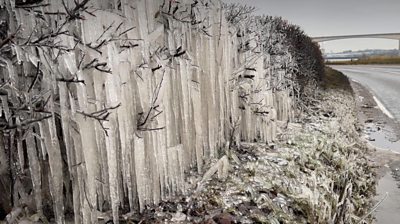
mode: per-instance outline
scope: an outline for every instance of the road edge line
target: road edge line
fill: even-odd
[[[377,105],[381,111],[389,117],[389,118],[394,119],[394,117],[389,111],[378,98],[374,95],[373,94],[373,98],[377,104]]]

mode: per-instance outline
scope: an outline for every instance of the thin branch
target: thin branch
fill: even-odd
[[[85,84],[85,81],[84,80],[80,80],[75,78],[68,79],[62,78],[57,78],[56,81],[70,83],[81,83]]]
[[[100,125],[104,131],[106,135],[107,137],[108,135],[107,128],[104,127],[103,123],[104,121],[108,121],[108,118],[111,114],[112,113],[108,111],[110,110],[114,110],[120,107],[121,105],[122,104],[118,104],[117,106],[105,108],[101,110],[90,113],[87,113],[82,111],[78,111],[78,113],[86,117],[88,117],[97,120]]]
[[[165,127],[161,127],[157,128],[139,128],[140,131],[156,131],[165,129]]]
[[[159,84],[156,87],[153,93],[151,104],[149,109],[147,112],[145,117],[143,121],[138,124],[138,129],[140,129],[147,124],[150,119],[149,119],[151,114],[153,110],[154,110],[159,106],[155,106],[156,101],[157,102],[162,85],[164,79],[165,73],[165,71],[164,71],[161,79]],[[160,113],[157,115],[158,116]],[[154,119],[154,116],[153,117]]]
[[[17,5],[16,3],[15,8],[30,9],[41,7],[46,7],[51,5],[48,3],[46,4],[30,5]]]
[[[18,26],[17,30],[12,34],[10,35],[5,39],[0,42],[0,49],[7,44],[13,40],[19,31],[21,27],[22,26]]]
[[[387,198],[389,194],[387,191],[385,195],[371,210],[371,211],[366,214],[358,223],[359,224],[363,223],[363,221],[377,209]]]
[[[96,42],[100,40],[108,30],[112,29],[111,28],[114,24],[114,22],[112,22],[102,33],[96,40]]]
[[[39,76],[40,72],[40,62],[38,62],[36,67],[37,67],[36,73],[34,78],[31,84],[28,89],[28,93],[31,91],[35,84]]]
[[[117,27],[115,30],[116,33],[119,29],[120,29],[123,24],[123,22],[121,22]]]
[[[24,127],[34,123],[42,121],[52,117],[52,115],[49,115],[47,116],[35,119],[28,120],[18,125],[13,125],[7,126],[3,129],[5,130],[9,130],[16,129],[20,127]]]
[[[136,28],[137,27],[132,27],[130,28],[129,28],[126,30],[120,33],[118,36],[119,37],[128,32]]]
[[[106,62],[100,63],[99,63],[97,58],[94,59],[90,62],[84,66],[83,65],[83,70],[87,69],[91,69],[93,68],[99,71],[111,74],[112,73],[111,69],[107,68],[107,64]]]

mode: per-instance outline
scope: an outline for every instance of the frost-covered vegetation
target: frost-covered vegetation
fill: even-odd
[[[233,168],[229,176],[219,180],[215,178],[206,182],[205,186],[191,195],[164,203],[146,210],[142,218],[145,223],[155,223],[164,221],[186,223],[269,223],[273,224],[286,223],[335,223],[339,224],[360,223],[372,223],[371,200],[375,191],[376,178],[370,155],[371,151],[359,137],[357,130],[358,124],[356,117],[355,101],[350,90],[339,90],[335,87],[328,86],[325,91],[317,91],[314,103],[303,115],[307,123],[290,123],[288,128],[280,131],[279,142],[275,147],[271,147],[264,143],[243,143],[238,147],[231,150],[228,154],[230,163]]]
[[[110,219],[117,223],[153,204],[187,193],[204,179],[189,178],[200,174],[211,175],[213,170],[226,177],[229,150],[240,146],[242,142],[262,142],[272,146],[277,141],[277,129],[295,119],[296,113],[312,95],[323,75],[322,58],[317,45],[297,27],[279,18],[253,16],[249,7],[222,5],[219,0],[150,0],[142,1],[104,0],[60,1],[40,0],[0,0],[0,213],[12,221],[19,219],[46,220],[62,223],[67,219],[79,223],[93,223]],[[207,169],[219,158],[218,169]]]
[[[240,36],[253,33],[260,36],[260,41],[262,51],[272,57],[272,63],[276,66],[280,66],[291,76],[287,78],[296,80],[295,89],[295,93],[300,95],[305,94],[310,94],[314,89],[314,87],[320,84],[324,75],[324,60],[318,44],[312,41],[299,26],[292,24],[280,17],[262,16],[256,16],[251,13],[256,9],[245,5],[235,4],[225,4],[224,6],[227,19],[231,24],[237,28]],[[285,60],[285,57],[291,57],[292,60]],[[291,61],[288,63],[281,63],[285,61]]]

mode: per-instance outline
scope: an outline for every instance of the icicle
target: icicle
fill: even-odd
[[[136,168],[135,166],[136,174],[137,188],[139,200],[139,205],[140,211],[143,211],[147,202],[146,199],[147,199],[146,194],[147,190],[146,188],[148,185],[148,176],[146,172],[146,166],[145,153],[144,140],[136,137],[135,140],[135,147],[134,152],[135,162]]]
[[[72,184],[73,190],[73,197],[74,209],[75,223],[91,223],[90,216],[90,211],[88,211],[88,207],[86,201],[87,201],[84,196],[83,183],[83,179],[87,176],[83,172],[82,164],[84,163],[84,159],[82,153],[83,150],[79,133],[75,132],[71,132],[71,143],[75,151],[71,156],[73,162],[71,166],[73,166],[73,180]]]
[[[12,85],[15,85],[18,77],[18,75],[16,74],[14,66],[11,60],[5,58],[0,56],[0,61],[2,61],[6,63],[7,67],[7,72],[8,76],[7,78],[4,74],[4,78],[9,79]]]
[[[0,132],[0,176],[7,173],[8,172],[9,164],[8,158],[6,152],[5,144],[3,140],[3,134],[4,133]]]
[[[120,171],[120,166],[119,162],[120,146],[118,140],[118,122],[117,124],[118,118],[117,113],[115,110],[109,117],[109,121],[105,123],[107,130],[106,144],[107,154],[107,161],[109,173],[109,186],[111,199],[111,203],[114,223],[119,224],[119,210],[120,198],[121,194],[119,185],[120,183],[119,175]],[[106,98],[108,106],[115,106],[120,103],[119,98],[120,81],[118,75],[113,76],[107,75],[104,81],[107,83],[106,94]],[[108,51],[110,63],[116,62],[117,57],[116,54],[117,52],[114,45],[108,47]],[[115,67],[110,67],[117,73],[115,74],[120,74],[116,65]]]
[[[22,139],[20,138],[18,138],[17,141],[18,160],[20,166],[20,170],[23,174],[24,172],[25,161],[24,154],[22,144]]]
[[[48,119],[42,122],[46,125],[44,126],[46,130],[41,130],[41,134],[44,138],[44,139],[49,157],[49,161],[51,174],[50,180],[50,188],[53,199],[55,214],[57,223],[64,223],[64,217],[63,184],[63,173],[61,153],[59,143],[57,137],[55,123],[54,118],[52,119]]]
[[[10,111],[8,104],[8,97],[4,95],[0,95],[0,99],[2,104],[2,111],[4,112],[6,121],[10,121],[9,120],[11,116]]]
[[[70,53],[71,52],[64,54],[64,57],[63,57],[65,65],[68,70],[70,74],[75,74],[79,71],[78,70],[76,63],[76,59],[75,61],[76,54]]]
[[[47,152],[50,169],[49,184],[52,197],[53,201],[53,208],[55,213],[56,223],[64,223],[64,214],[63,179],[64,179],[63,172],[63,162],[61,152],[60,144],[58,139],[56,127],[55,109],[55,105],[54,97],[53,93],[51,93],[47,107],[51,111],[53,116],[50,118],[39,122],[40,131],[40,135],[44,140],[43,142]],[[48,89],[52,89],[54,82],[53,77],[47,71],[43,71],[43,83]]]
[[[42,158],[46,158],[47,156],[47,150],[45,140],[44,142],[44,137],[41,136],[43,135],[39,135],[38,137],[40,142],[40,146],[41,152],[40,151]],[[40,133],[42,133],[42,129],[44,132],[45,128],[43,122],[39,122],[38,126],[39,126]]]
[[[29,167],[31,175],[34,193],[35,197],[36,207],[38,213],[42,214],[42,193],[41,188],[42,184],[41,179],[41,170],[39,161],[38,156],[37,148],[35,146],[35,142],[34,137],[32,134],[28,134],[26,140],[27,151],[29,162]],[[32,128],[28,131],[33,132]]]
[[[14,48],[13,48],[17,57],[17,63],[20,64],[25,61],[26,61],[25,54],[25,53],[20,46],[16,45],[15,44]]]
[[[116,153],[117,146],[115,141],[115,137],[113,132],[109,131],[108,135],[109,135],[106,142],[107,148],[108,165],[109,175],[109,186],[110,190],[111,202],[113,216],[113,220],[115,224],[119,224],[119,208],[120,198],[118,174],[118,164],[117,151]]]
[[[75,223],[81,223],[80,209],[81,205],[80,204],[79,195],[80,197],[78,186],[78,174],[75,167],[76,163],[75,156],[75,147],[72,135],[75,133],[70,134],[71,127],[71,123],[72,117],[70,113],[72,110],[68,109],[68,105],[74,103],[73,100],[68,93],[67,89],[67,85],[64,83],[59,83],[60,105],[62,124],[62,128],[67,156],[68,164],[68,169],[70,173],[71,177],[73,181],[71,182],[72,186],[72,196],[74,211],[74,219]]]
[[[80,133],[82,140],[83,138],[82,145],[84,158],[87,177],[84,181],[85,181],[85,191],[88,205],[91,209],[92,223],[97,223],[97,217],[95,217],[95,213],[93,210],[97,203],[96,190],[96,178],[97,180],[99,175],[98,154],[98,147],[96,141],[96,136],[94,131],[94,124],[95,120],[91,118],[85,117],[84,115],[80,114],[77,119]],[[84,113],[89,113],[94,110],[95,106],[90,106],[88,98],[93,90],[91,90],[91,86],[83,85],[79,85],[77,89],[78,100],[80,109]],[[80,70],[78,73],[78,78],[86,81],[86,83],[90,83],[91,79],[87,77],[84,77],[83,73]]]

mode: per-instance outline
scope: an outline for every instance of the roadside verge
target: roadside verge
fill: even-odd
[[[371,222],[373,218],[371,214],[372,200],[375,193],[376,175],[372,156],[373,150],[367,146],[360,136],[354,97],[349,86],[342,88],[344,83],[350,84],[342,76],[335,87],[328,84],[324,90],[316,90],[316,98],[310,101],[297,123],[281,124],[279,128],[279,140],[273,147],[263,143],[251,143],[243,142],[236,148],[226,149],[208,170],[204,176],[191,175],[194,184],[200,181],[201,185],[193,186],[189,194],[183,197],[146,210],[140,219],[149,222],[164,221],[178,223],[300,223],[352,223]]]

